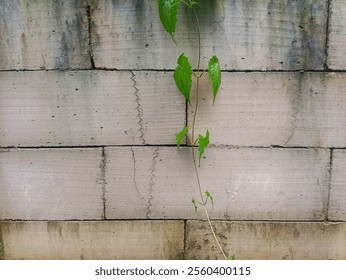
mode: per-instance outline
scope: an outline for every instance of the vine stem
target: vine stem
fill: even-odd
[[[196,175],[199,192],[204,209],[208,223],[214,238],[225,260],[229,260],[228,259],[217,237],[213,226],[211,222],[208,210],[206,205],[201,186],[199,174],[195,156],[195,148],[193,143],[191,146],[192,152],[192,156],[194,167],[195,173]],[[200,75],[201,50],[201,45],[200,26],[198,16],[196,11],[194,7],[193,8],[194,14],[196,19],[198,30],[198,61],[196,81],[196,100],[195,109],[193,117],[192,130],[192,143],[196,142],[195,141],[194,137],[195,131],[195,124],[197,113],[198,108],[199,92],[199,80],[204,72]]]

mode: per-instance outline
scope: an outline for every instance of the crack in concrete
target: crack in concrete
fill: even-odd
[[[325,57],[324,66],[324,70],[329,70],[328,62],[329,50],[329,36],[331,21],[332,12],[331,5],[331,0],[328,0],[327,7],[327,16],[326,29],[325,46],[324,51]]]
[[[285,142],[283,146],[286,146],[293,137],[296,129],[298,127],[297,125],[298,119],[297,115],[298,115],[300,111],[300,107],[299,107],[301,99],[302,83],[302,73],[300,73],[298,78],[298,82],[294,84],[294,88],[293,91],[294,97],[292,101],[293,114],[291,115],[292,119],[290,123],[291,124],[291,128],[289,130],[290,134],[288,138]]]
[[[221,24],[224,20],[224,18],[223,16],[220,20],[216,20],[210,23],[209,26],[213,29],[210,33],[210,35],[215,36],[215,33],[219,30],[217,29],[221,29],[221,34],[224,34],[225,32],[224,28],[221,25]]]
[[[106,206],[107,202],[106,193],[107,180],[106,175],[106,160],[107,162],[106,156],[105,149],[103,146],[102,150],[101,161],[99,166],[101,170],[100,176],[98,180],[98,183],[101,184],[102,190],[102,197],[101,197],[103,205],[103,212],[102,217],[105,221],[106,219]]]
[[[327,174],[328,181],[327,192],[327,196],[325,204],[323,206],[325,210],[325,215],[324,222],[328,222],[329,220],[329,215],[330,201],[330,197],[332,182],[332,177],[333,159],[333,150],[335,149],[330,149],[329,167]]]
[[[96,69],[93,56],[92,40],[92,36],[91,27],[92,29],[91,15],[92,3],[88,1],[87,11],[88,25],[88,35],[89,39],[88,44],[89,48],[88,53],[89,51],[90,61],[91,69]]]
[[[153,195],[152,197],[153,186],[155,185],[154,178],[156,177],[155,174],[157,161],[159,148],[156,148],[154,151],[153,155],[151,171],[151,175],[149,184],[148,197],[148,204],[146,216],[149,220],[150,218],[151,210]]]
[[[144,137],[143,118],[143,110],[141,104],[140,105],[141,100],[139,94],[139,90],[137,87],[136,74],[135,76],[134,71],[130,71],[131,75],[131,80],[133,81],[134,95],[136,96],[136,100],[137,106],[136,106],[138,122],[140,134],[140,139],[142,143],[142,144],[146,144],[145,141]]]
[[[141,204],[142,204],[142,200],[143,198],[140,193],[138,187],[136,179],[136,162],[135,155],[133,147],[129,147],[131,148],[133,163],[133,180],[136,191]]]

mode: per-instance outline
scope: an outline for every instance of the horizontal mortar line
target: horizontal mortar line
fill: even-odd
[[[175,147],[176,149],[177,145],[175,144],[122,144],[118,145],[76,145],[42,146],[0,146],[0,150],[11,149],[19,150],[22,149],[83,149],[115,147]],[[225,144],[216,145],[210,144],[207,148],[234,149],[337,149],[341,150],[346,149],[346,147],[328,147],[306,146],[282,146],[278,145],[260,146],[252,146],[230,145],[223,145]],[[180,147],[190,148],[193,146],[185,144],[181,144]],[[197,147],[199,146],[194,146]]]
[[[99,71],[120,72],[129,72],[133,71],[138,72],[172,72],[176,69],[167,68],[169,69],[153,69],[147,68],[149,69],[115,68],[110,68],[96,67],[94,68],[77,68],[55,69],[10,69],[6,70],[4,69],[0,69],[0,73],[3,72],[52,72],[57,71],[55,72],[82,71]],[[226,73],[334,73],[332,72],[339,73],[346,73],[346,69],[342,70],[338,69],[333,69],[327,68],[329,69],[274,69],[270,70],[252,69],[239,69],[221,70],[221,72]],[[196,73],[199,69],[193,69]],[[204,71],[201,68],[200,71]]]
[[[176,221],[196,221],[207,222],[207,219],[200,219],[196,218],[196,219],[191,218],[187,219],[179,218],[173,218],[163,219],[157,218],[153,219],[135,218],[130,219],[128,218],[121,218],[117,219],[74,219],[58,220],[36,219],[27,220],[21,219],[6,219],[0,220],[0,223],[9,222],[62,222],[60,223],[67,222],[100,222],[104,223],[109,222],[118,222],[116,221],[122,222],[127,221],[131,222],[141,221],[145,221],[149,222],[154,221],[161,221],[165,222]],[[211,219],[212,222],[245,222],[268,223],[322,223],[326,224],[335,223],[346,223],[346,220],[326,220],[328,221],[322,220],[287,220],[256,220],[248,219],[250,220],[242,219],[244,220],[236,219]]]

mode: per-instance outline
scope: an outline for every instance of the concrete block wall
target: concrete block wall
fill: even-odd
[[[156,0],[96,1],[90,6],[87,0],[0,1],[0,259],[222,259],[202,214],[195,214],[190,199],[198,196],[191,158],[191,150],[184,146],[179,153],[175,147],[175,134],[186,124],[190,124],[194,108],[188,106],[174,84],[172,72],[180,52],[186,52],[193,64],[197,59],[197,32],[189,10],[180,8],[176,35],[177,47],[160,25]],[[206,66],[210,56],[216,52],[221,61],[222,82],[216,105],[212,106],[209,81],[205,75],[201,81],[201,96],[196,131],[210,130],[211,142],[201,166],[201,184],[213,195],[215,203],[210,213],[218,235],[227,253],[239,259],[346,259],[346,17],[346,2],[342,0],[271,1],[207,0],[200,3],[198,10],[201,19],[202,67]]]

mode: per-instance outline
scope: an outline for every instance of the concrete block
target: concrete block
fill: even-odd
[[[329,207],[328,218],[332,220],[339,220],[346,221],[346,150],[334,150],[333,153],[332,171],[331,178],[330,203]]]
[[[207,148],[199,170],[203,194],[206,190],[210,192],[214,200],[214,207],[208,204],[209,211],[213,219],[255,220],[324,220],[328,201],[329,171],[329,150],[299,149],[245,149]],[[108,219],[204,219],[202,207],[199,207],[199,214],[195,213],[191,200],[193,196],[198,202],[200,200],[191,157],[191,150],[187,148],[182,148],[179,153],[175,147],[113,147],[106,149],[106,156],[107,160],[106,171],[107,184],[106,189],[106,215]]]
[[[64,0],[30,1],[25,0],[11,1],[0,0],[0,70],[29,69],[56,69],[79,68],[91,68],[91,62],[89,52],[89,41],[87,8],[87,1],[72,0],[68,1]]]
[[[31,220],[61,220],[84,219],[103,219],[103,183],[102,172],[100,165],[102,161],[100,149],[31,149],[29,150],[11,150],[0,153],[0,220],[10,219]]]
[[[97,222],[93,221],[85,222],[10,222],[2,223],[2,231],[5,249],[5,259],[10,260],[26,259],[51,260],[62,260],[79,259],[100,260],[105,259],[118,260],[165,259],[182,259],[184,247],[184,223],[181,221],[117,221]]]
[[[303,69],[323,69],[325,57],[325,47],[327,16],[327,0],[285,1],[258,0],[249,2],[236,0],[224,1],[205,0],[198,3],[197,12],[200,18],[201,30],[202,60],[201,67],[205,68],[211,56],[215,54],[219,57],[222,69],[227,70],[235,69],[240,70],[267,70],[280,69],[284,70]],[[91,36],[94,60],[97,67],[124,69],[175,69],[176,61],[181,52],[186,52],[194,68],[197,68],[198,48],[198,38],[195,18],[193,12],[181,4],[178,17],[178,22],[175,35],[178,46],[176,46],[170,37],[164,30],[159,19],[157,1],[113,1],[96,1],[91,14],[92,22]]]
[[[300,223],[280,222],[212,222],[222,246],[229,256],[235,255],[236,259],[241,260],[278,260],[282,259],[297,260],[326,260],[333,259],[344,260],[346,257],[346,223],[320,223],[304,222]],[[188,221],[187,226],[187,234],[186,259],[222,259],[222,256],[214,240],[208,225],[206,222],[196,221]]]

